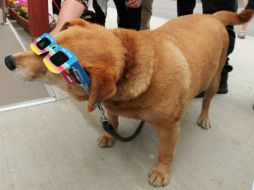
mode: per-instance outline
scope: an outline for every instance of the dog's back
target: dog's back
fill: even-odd
[[[233,13],[230,18],[229,12],[223,12],[224,15],[216,14],[218,15],[192,15],[180,17],[172,20],[168,22],[161,27],[150,32],[146,31],[133,34],[138,42],[142,41],[143,43],[136,43],[140,52],[144,52],[143,54],[152,58],[148,60],[154,60],[152,77],[148,88],[143,94],[131,102],[128,106],[124,106],[125,111],[124,115],[130,116],[135,115],[137,119],[141,115],[133,112],[133,108],[129,115],[125,112],[129,112],[128,107],[134,108],[133,105],[144,105],[150,109],[139,118],[146,120],[162,120],[162,117],[169,118],[177,117],[181,115],[192,98],[200,92],[207,89],[217,73],[222,69],[226,59],[228,44],[228,36],[223,19],[227,16],[229,21],[233,17],[237,17],[237,14]],[[153,48],[154,52],[151,57],[151,51],[145,52],[148,48]],[[149,61],[147,61],[144,67],[149,68]],[[141,106],[136,110],[143,113]],[[143,64],[142,61],[138,63]],[[148,38],[149,40],[149,47],[148,44]]]
[[[172,64],[176,65],[176,62],[180,65],[178,66],[184,65],[188,67],[190,72],[190,81],[191,91],[190,96],[195,96],[198,92],[207,88],[213,77],[218,69],[219,61],[224,49],[228,47],[228,35],[225,26],[218,20],[211,15],[192,15],[188,16],[184,16],[170,21],[163,26],[153,32],[156,33],[162,33],[167,36],[166,41],[163,36],[159,36],[157,40],[159,44],[163,43],[170,43],[177,52],[173,53],[168,59],[168,64]],[[182,60],[178,61],[180,56],[182,56]],[[172,54],[165,51],[165,54]],[[162,49],[159,51],[163,51]],[[172,61],[175,59],[176,61]],[[186,62],[182,61],[185,60]]]

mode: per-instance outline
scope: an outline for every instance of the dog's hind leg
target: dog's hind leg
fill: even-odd
[[[98,142],[98,146],[103,147],[101,148],[111,147],[115,144],[115,140],[111,135],[106,132],[105,132],[99,137]],[[114,127],[115,131],[117,131],[119,123],[118,122],[118,116],[113,114],[109,112],[108,113],[107,115],[109,120],[113,127]]]
[[[200,116],[199,116],[197,124],[201,127],[205,129],[207,129],[211,128],[211,125],[209,121],[209,109],[211,101],[214,96],[217,92],[219,88],[221,77],[221,75],[222,69],[226,61],[227,53],[227,48],[223,48],[222,54],[220,58],[220,61],[218,70],[208,88],[205,93],[202,104],[202,108]]]
[[[172,163],[176,145],[177,140],[179,131],[179,127],[178,122],[176,122],[172,124],[169,124],[169,126],[165,126],[158,125],[157,131],[159,139],[159,157],[157,163],[154,168],[153,168],[149,174],[149,182],[151,185],[156,187],[165,186],[169,183],[169,171]]]
[[[202,110],[200,116],[199,116],[197,124],[201,127],[205,129],[211,128],[211,126],[209,120],[209,109],[211,101],[214,96],[217,92],[219,87],[220,81],[220,77],[221,79],[220,73],[217,73],[215,77],[206,91],[205,94],[204,99],[203,97]]]

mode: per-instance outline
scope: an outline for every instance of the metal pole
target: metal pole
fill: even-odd
[[[0,0],[0,5],[2,10],[2,14],[3,22],[0,24],[6,24],[7,23],[6,14],[5,0]]]

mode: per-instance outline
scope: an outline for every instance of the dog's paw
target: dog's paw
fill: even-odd
[[[208,129],[211,128],[211,125],[208,118],[205,119],[200,116],[197,122],[197,125],[204,129]]]
[[[97,142],[98,142],[98,146],[102,148],[110,147],[114,146],[115,142],[114,138],[107,133],[103,133],[100,137]]]
[[[168,185],[169,181],[169,174],[167,173],[163,173],[157,170],[158,169],[153,169],[149,174],[149,179],[148,177],[149,184],[155,187],[163,187],[167,185]]]

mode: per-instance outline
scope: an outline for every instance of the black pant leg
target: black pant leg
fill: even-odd
[[[221,10],[224,10],[236,12],[238,7],[238,1],[236,0],[204,0],[203,5],[203,12],[206,13],[214,13]],[[229,44],[228,55],[232,53],[234,49],[235,41],[235,36],[234,27],[232,26],[227,26],[227,30],[229,35]]]
[[[99,5],[97,1],[98,0],[93,0],[93,7],[95,11],[96,15],[95,13],[94,21],[92,22],[105,26],[106,18],[106,16]]]
[[[224,10],[236,12],[238,7],[238,1],[236,0],[204,0],[202,1],[203,5],[203,13],[207,14],[211,14],[216,12],[219,11]],[[227,26],[227,30],[229,35],[229,44],[228,55],[232,53],[234,49],[235,41],[235,36],[234,27],[232,26]]]
[[[236,36],[234,30],[234,26],[230,25],[228,26],[226,26],[227,31],[229,35],[229,42],[228,55],[232,53],[234,49],[235,44],[235,40]]]
[[[236,12],[238,7],[238,1],[236,0],[202,0],[203,12],[205,14],[210,14],[214,13],[218,11],[224,10]]]
[[[106,15],[104,13],[97,0],[93,0],[93,7],[94,11],[91,11],[86,9],[82,15],[81,18],[87,21],[105,26],[106,19]]]
[[[238,1],[236,0],[202,0],[203,9],[203,13],[206,14],[210,14],[214,13],[218,11],[224,10],[236,12],[238,7]],[[224,92],[227,92],[228,88],[227,86],[228,72],[229,72],[233,69],[232,66],[230,66],[228,62],[229,60],[229,58],[227,58],[221,74],[221,79],[219,93],[220,91]],[[234,27],[231,25],[226,27],[229,37],[229,45],[227,54],[229,55],[230,54],[233,52],[235,43],[235,36]]]
[[[61,0],[55,0],[55,2],[56,3],[53,2],[52,0],[53,14],[55,14],[59,15],[59,11],[57,7],[56,6],[55,3],[58,5],[59,8],[61,8]]]
[[[193,14],[193,10],[194,10],[196,4],[196,0],[177,0],[177,15],[180,16],[191,14]]]
[[[114,0],[114,4],[115,3],[119,18],[118,27],[120,28],[124,28],[131,29],[140,30],[141,26],[141,7],[137,8],[130,8],[126,7],[125,2],[125,0]]]
[[[254,9],[254,0],[249,0],[247,5],[245,9]]]

